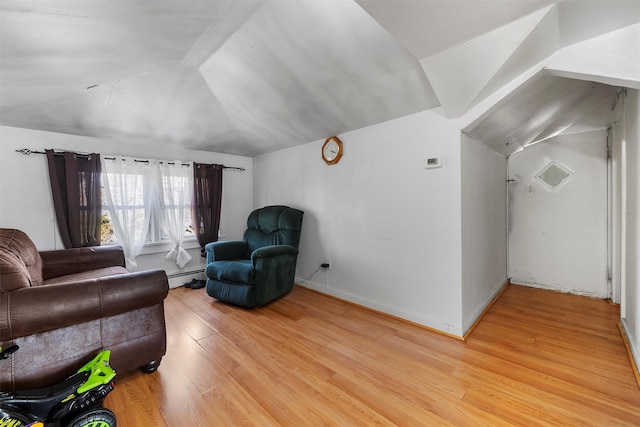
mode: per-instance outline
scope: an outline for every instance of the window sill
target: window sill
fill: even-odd
[[[140,254],[141,255],[160,253],[166,253],[170,251],[173,247],[173,243],[169,241],[162,241],[158,242],[145,243],[145,244]],[[186,237],[183,241],[182,247],[185,249],[192,249],[201,248],[196,238],[192,236]],[[103,243],[103,245],[116,245],[119,243],[115,242],[113,243]],[[220,236],[219,241],[225,240],[225,236]]]
[[[141,255],[168,252],[174,247],[173,243],[169,241],[162,241],[160,242],[146,243],[143,248],[140,254]],[[200,248],[200,245],[195,237],[188,237],[183,240],[182,247],[185,249],[189,249]]]

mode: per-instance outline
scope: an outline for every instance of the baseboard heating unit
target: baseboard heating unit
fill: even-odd
[[[178,271],[167,275],[169,282],[169,287],[173,289],[182,286],[186,283],[191,281],[191,279],[195,279],[199,280],[206,279],[204,275],[204,268],[197,269],[186,271]]]

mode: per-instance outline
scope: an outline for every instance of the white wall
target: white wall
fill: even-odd
[[[344,155],[337,165],[327,166],[319,155],[324,140],[254,158],[254,207],[272,204],[286,204],[305,211],[297,270],[297,282],[307,278],[327,259],[331,258],[331,269],[319,271],[304,282],[304,286],[453,334],[462,335],[461,306],[461,258],[460,133],[456,126],[445,118],[438,108],[339,135],[344,144]],[[425,157],[442,156],[443,166],[437,169],[424,169]]]
[[[509,177],[516,180],[509,185],[509,234],[508,239],[509,257],[508,274],[510,281],[514,283],[605,299],[609,297],[607,282],[607,136],[605,129],[587,132],[559,135],[525,148],[509,157]],[[553,161],[572,171],[573,176],[552,192],[535,176]]]
[[[462,134],[461,154],[462,198],[462,299],[463,331],[467,331],[501,290],[507,279],[507,204],[506,195],[507,161],[505,157],[491,149],[484,144]]]
[[[624,224],[626,228],[623,238],[623,281],[622,309],[623,317],[623,323],[633,351],[636,362],[640,364],[640,224],[640,97],[637,90],[629,90],[625,101],[624,120],[624,147],[623,152],[626,151],[626,163],[623,174],[626,184],[626,190],[623,197],[626,201],[623,205]]]
[[[240,239],[246,227],[246,215],[252,208],[252,158],[205,152],[163,148],[125,143],[109,140],[8,127],[0,127],[0,217],[0,227],[21,229],[28,234],[40,250],[63,249],[57,228],[50,189],[46,156],[38,154],[25,155],[15,152],[16,149],[27,148],[40,151],[50,148],[82,152],[97,152],[103,155],[121,155],[148,158],[216,163],[247,168],[242,172],[227,170],[223,174],[222,233],[228,239]],[[138,256],[138,269],[164,269],[169,274],[180,270],[173,262],[165,261],[163,252]],[[188,249],[193,259],[184,267],[184,271],[194,270],[204,265],[199,248]]]

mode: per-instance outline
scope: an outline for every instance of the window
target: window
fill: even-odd
[[[140,180],[144,181],[145,177],[141,173],[136,176],[130,176],[124,179],[129,183],[124,186],[125,190],[124,198],[127,202],[116,209],[124,216],[135,217],[137,222],[144,223],[145,213],[149,213],[149,222],[145,238],[145,244],[161,243],[170,241],[170,234],[162,219],[162,210],[173,212],[183,211],[182,214],[189,218],[191,217],[191,201],[190,194],[186,198],[182,191],[191,192],[191,180],[184,175],[162,177],[165,182],[163,203],[156,206],[149,206],[145,208],[145,200],[153,199],[145,196],[144,191],[150,191],[150,184],[142,185],[143,192],[137,192],[135,182]],[[111,215],[109,201],[103,183],[102,192],[101,241],[105,243],[118,243]],[[185,235],[193,238],[194,234],[193,226],[190,222],[184,229]],[[114,182],[117,178],[112,174],[105,178],[103,172],[103,182]]]
[[[153,207],[150,203],[151,175],[152,169],[147,167],[143,169],[142,166],[129,167],[124,164],[112,172],[103,171],[103,216],[109,223],[114,233],[112,237],[117,240],[116,236],[120,236],[120,240],[132,231],[136,235],[143,235],[145,243],[154,237],[150,232],[150,221]]]
[[[180,253],[180,262],[190,258],[180,246],[186,235],[193,232],[190,226],[191,216],[192,168],[179,162],[140,161],[128,158],[117,157],[103,160],[103,198],[102,235],[105,242],[116,242],[122,245],[128,262],[134,265],[136,257],[145,245],[156,243],[172,243],[176,252]]]
[[[152,214],[150,231],[151,241],[164,241],[169,240],[173,241],[181,236],[194,236],[193,229],[191,222],[191,201],[193,189],[192,168],[180,164],[176,165],[161,164],[159,168],[160,174],[158,182],[159,186],[159,205]]]
[[[105,188],[103,184],[102,189],[102,202],[101,225],[101,243],[115,243],[117,242],[110,213],[108,204],[108,200],[105,194]]]

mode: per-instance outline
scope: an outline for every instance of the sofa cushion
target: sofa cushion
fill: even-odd
[[[216,261],[209,263],[206,269],[206,273],[207,277],[218,280],[229,282],[254,283],[255,273],[251,260],[236,260],[234,261]]]
[[[47,280],[43,283],[46,285],[76,282],[82,280],[112,276],[123,274],[127,274],[129,272],[123,267],[117,266],[113,266],[89,271],[55,277]]]
[[[22,263],[26,271],[28,281],[31,286],[38,286],[43,284],[42,269],[42,260],[38,251],[32,241],[24,232],[14,229],[5,229],[3,227],[0,231],[0,248],[3,252],[13,254],[13,257],[3,256],[0,266],[0,282],[5,282],[5,270],[15,278],[17,274],[25,274],[25,270],[18,264]],[[12,285],[13,288],[20,287],[19,284],[24,282],[24,278],[18,279],[18,285]],[[0,284],[0,289],[4,286]],[[2,291],[7,292],[7,290]]]
[[[30,282],[28,270],[20,258],[14,253],[5,249],[0,247],[0,293],[10,292],[17,289],[28,287],[30,286]]]

